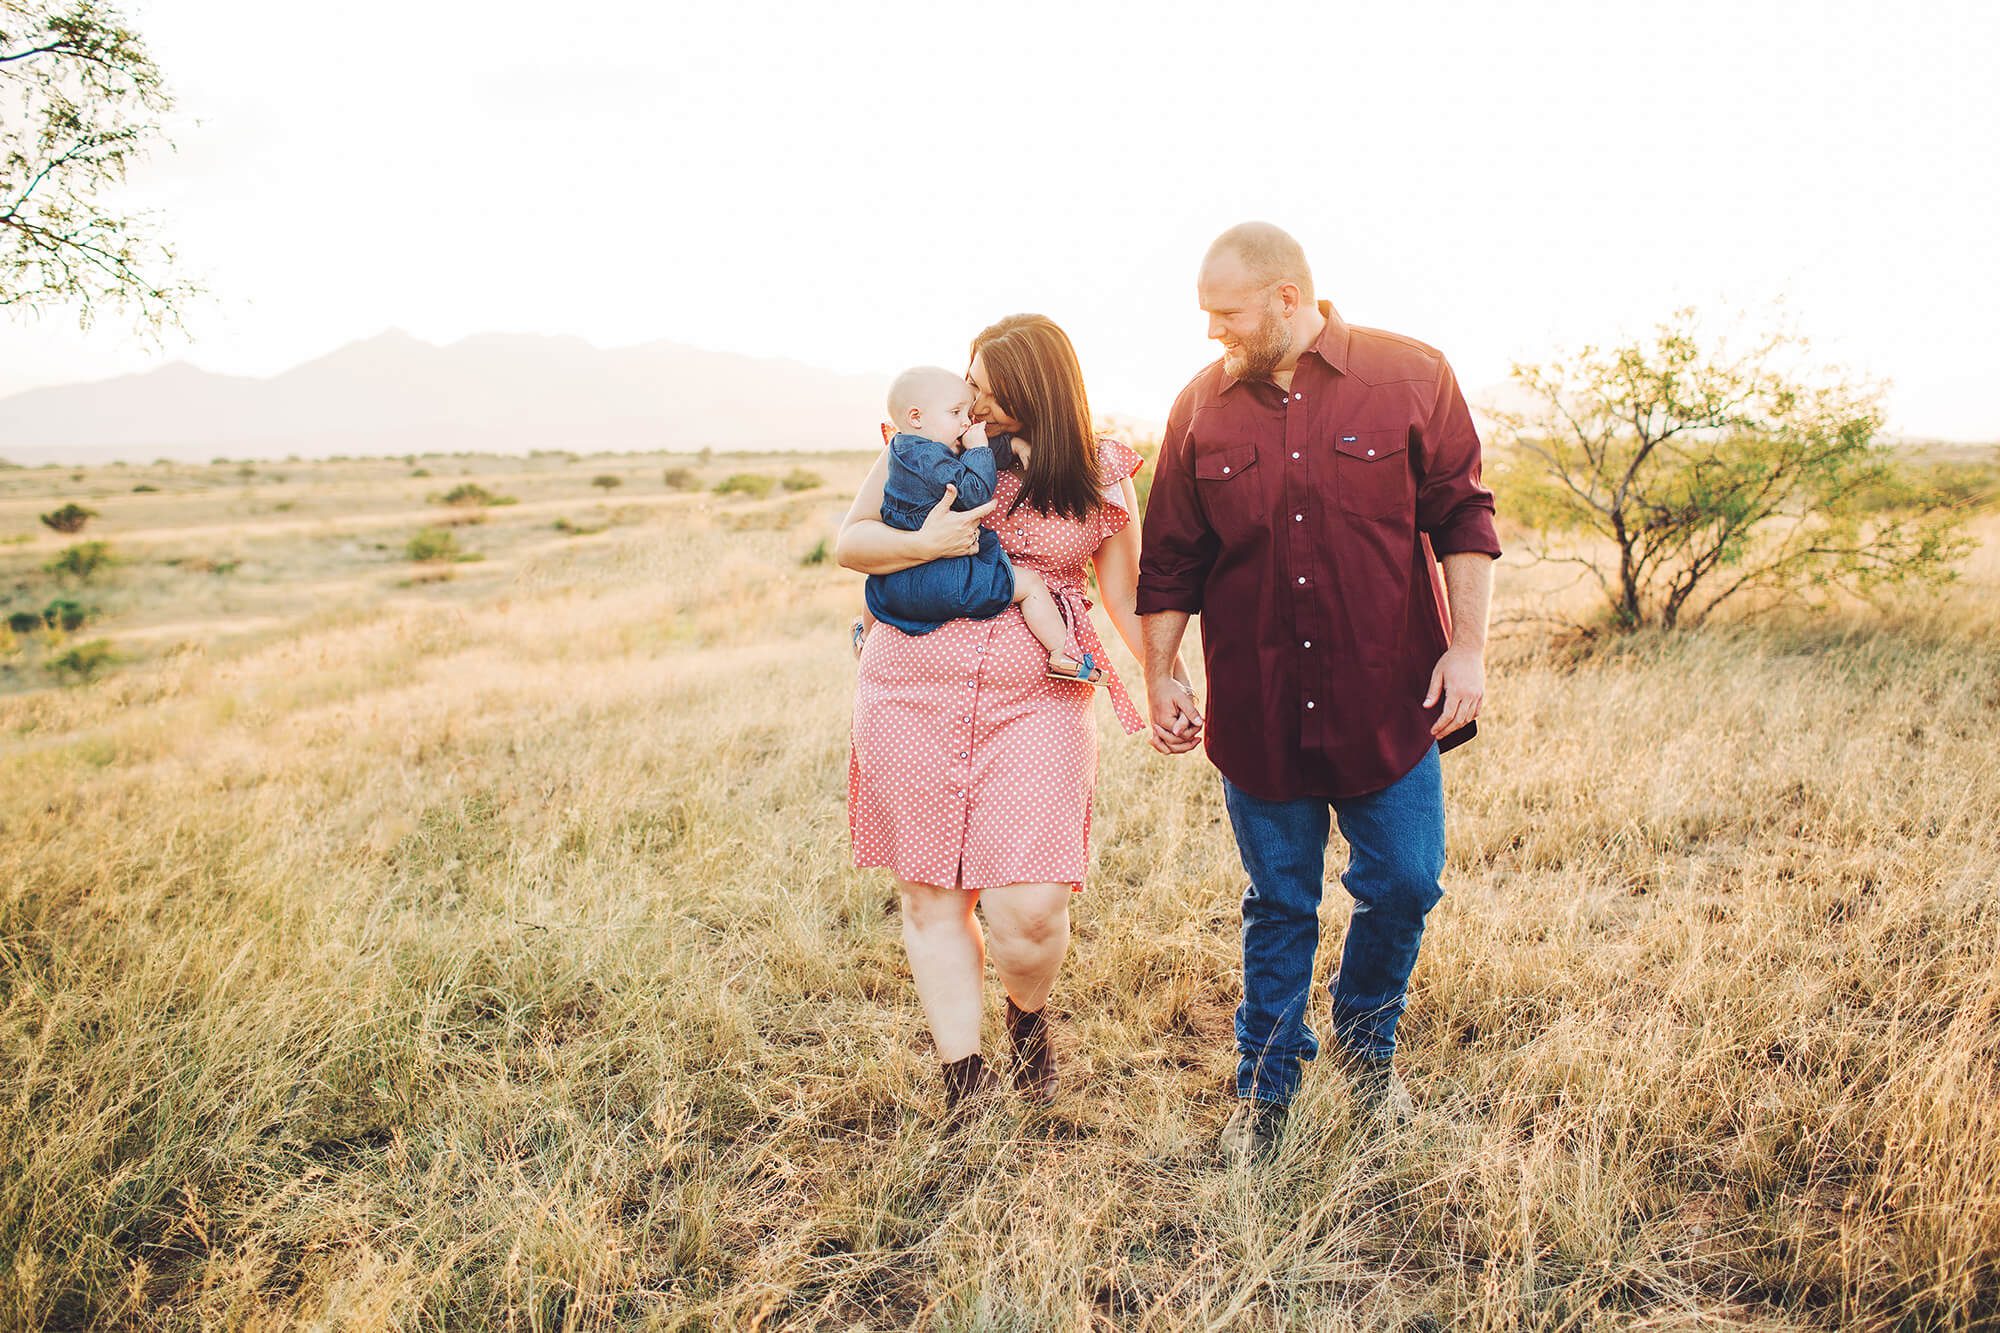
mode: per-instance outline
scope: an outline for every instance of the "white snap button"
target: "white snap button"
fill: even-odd
[[[1222,470],[1223,475],[1228,475],[1231,471],[1231,467],[1225,466]]]
[[[1310,640],[1308,640],[1303,642],[1303,647],[1309,649],[1310,649],[1312,645]]]
[[[1294,400],[1302,400],[1303,396],[1302,393],[1294,393]]]
[[[1367,452],[1367,456],[1371,457],[1375,456],[1376,451],[1372,448],[1371,448],[1366,451]]]
[[[1313,701],[1306,701],[1306,709],[1312,709],[1316,706]]]
[[[1298,459],[1301,455],[1297,452],[1293,452],[1291,456],[1294,460]]]
[[[1302,585],[1306,583],[1306,579],[1304,576],[1300,576],[1297,581],[1298,583]]]
[[[1295,522],[1302,521],[1303,515],[1301,514],[1295,514]]]

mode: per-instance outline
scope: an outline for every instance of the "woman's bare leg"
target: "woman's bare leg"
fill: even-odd
[[[949,1064],[979,1051],[984,965],[984,940],[974,912],[979,892],[899,881],[903,938],[922,1007],[941,1061]]]
[[[1067,884],[1014,884],[982,891],[981,897],[990,937],[990,954],[1005,989],[1020,1010],[1038,1012],[1046,1003],[1069,943],[1069,899],[1072,891]]]

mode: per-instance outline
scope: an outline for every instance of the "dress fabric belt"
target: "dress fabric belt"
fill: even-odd
[[[1086,596],[1082,582],[1057,580],[1044,575],[1045,581],[1063,617],[1067,630],[1065,653],[1074,661],[1081,662],[1084,653],[1089,653],[1094,664],[1105,673],[1108,692],[1116,716],[1127,735],[1143,730],[1144,723],[1108,657],[1088,613],[1093,604]]]

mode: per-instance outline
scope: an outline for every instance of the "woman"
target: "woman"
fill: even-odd
[[[1092,683],[1049,678],[1047,659],[1016,606],[989,620],[957,619],[918,637],[880,623],[866,634],[859,663],[850,764],[849,813],[856,865],[888,867],[897,878],[906,946],[921,1005],[942,1063],[948,1108],[997,1086],[979,1051],[984,959],[989,951],[1006,992],[1014,1086],[1042,1102],[1055,1093],[1055,1058],[1042,1012],[1069,941],[1068,897],[1083,888],[1096,760]],[[879,521],[887,456],[867,476],[842,526],[836,553],[840,565],[866,573],[886,573],[976,549],[980,524],[995,530],[1011,560],[1039,571],[1063,607],[1072,637],[1068,656],[1105,660],[1083,596],[1086,559],[1093,565],[1111,622],[1136,657],[1142,645],[1135,600],[1140,540],[1133,476],[1143,460],[1122,442],[1096,440],[1079,366],[1067,335],[1043,316],[1017,314],[978,334],[968,370],[976,419],[1014,436],[1015,469],[1002,474],[991,504],[959,514],[942,505],[921,531],[898,531]],[[1109,665],[1103,683],[1128,734],[1143,724]],[[983,904],[987,933],[983,938],[974,907]]]

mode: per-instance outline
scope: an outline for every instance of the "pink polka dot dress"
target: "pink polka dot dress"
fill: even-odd
[[[1099,687],[1047,677],[1047,655],[1016,606],[989,620],[954,619],[926,635],[908,636],[883,623],[872,627],[860,660],[852,724],[848,804],[854,860],[858,867],[886,867],[908,882],[971,889],[1047,881],[1083,889],[1097,761],[1096,735],[1091,712]],[[1107,661],[1084,597],[1086,565],[1104,540],[1131,522],[1119,483],[1139,471],[1141,456],[1119,441],[1099,444],[1107,501],[1084,522],[1039,513],[1027,505],[1008,513],[1022,483],[1018,472],[1000,474],[994,511],[984,520],[1014,562],[1042,573],[1068,620],[1072,660],[1088,651],[1111,677],[1108,694],[1126,733],[1142,730],[1140,715]]]

